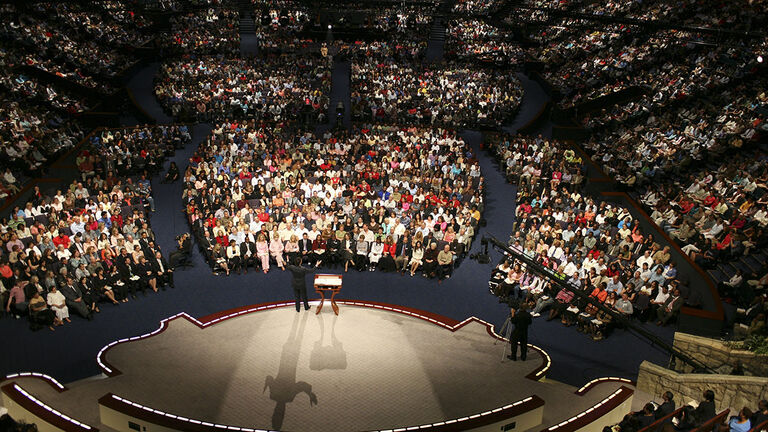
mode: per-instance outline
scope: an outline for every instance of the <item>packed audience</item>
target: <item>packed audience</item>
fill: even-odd
[[[81,172],[85,176],[97,174],[103,177],[109,182],[113,182],[117,178],[140,174],[145,172],[151,175],[159,172],[166,157],[173,154],[176,149],[182,148],[191,141],[191,135],[187,125],[173,125],[171,126],[151,126],[114,129],[104,129],[91,135],[88,149],[82,150],[76,162]],[[145,194],[152,208],[154,208],[150,194]]]
[[[151,206],[151,186],[145,172],[134,178],[117,175],[109,169],[110,157],[94,161],[101,169],[80,163],[85,179],[74,181],[66,190],[59,190],[49,197],[36,187],[31,199],[23,206],[14,208],[9,218],[2,220],[2,233],[0,237],[0,297],[4,309],[17,316],[28,315],[32,329],[48,327],[52,330],[69,322],[72,314],[91,320],[99,313],[102,303],[120,304],[137,298],[137,294],[164,289],[165,284],[173,287],[173,270],[156,245],[146,212]],[[152,135],[156,145],[165,145],[161,134],[178,135],[182,129],[176,126],[152,126],[134,130],[112,131],[102,135],[90,150],[92,155],[106,154],[110,148],[131,149],[141,153],[148,142],[146,135]],[[122,136],[120,145],[105,139],[109,134]]]
[[[284,268],[285,263],[301,260],[315,266],[339,266],[345,269],[395,271],[415,275],[417,271],[440,280],[449,277],[456,262],[468,251],[483,209],[483,182],[478,163],[461,138],[448,129],[376,127],[319,136],[250,122],[225,122],[217,125],[211,135],[196,152],[184,177],[184,197],[192,229],[215,272],[247,272],[250,266],[267,273],[274,266]],[[265,158],[252,157],[257,152]]]
[[[49,21],[73,32],[80,41],[89,39],[115,47],[130,46],[141,46],[153,37],[142,32],[150,23],[135,9],[117,1],[93,1],[85,4],[77,2],[46,2],[36,3],[36,11],[46,14]]]
[[[509,33],[478,19],[459,19],[452,20],[448,29],[449,36],[445,55],[449,58],[453,58],[464,61],[470,61],[488,63],[502,67],[516,64],[523,61],[524,51]]]
[[[327,64],[318,56],[298,56],[282,55],[256,59],[202,57],[198,59],[187,58],[163,64],[156,79],[154,89],[156,97],[169,113],[179,118],[213,121],[231,118],[255,118],[259,120],[279,121],[294,120],[307,117],[314,121],[320,113],[326,113],[330,88],[330,71]]]
[[[485,14],[493,11],[503,5],[504,1],[494,0],[458,0],[454,2],[452,11],[455,13],[476,15],[477,14]]]
[[[44,3],[36,3],[29,6],[33,11],[29,13],[21,12],[13,4],[3,5],[1,10],[6,18],[0,25],[0,35],[3,39],[11,41],[19,48],[28,53],[27,63],[35,67],[72,80],[80,84],[108,94],[116,89],[113,80],[129,67],[136,63],[136,59],[132,56],[124,54],[122,50],[94,38],[93,34],[78,28],[70,28],[60,25],[53,20],[44,20],[37,17],[58,13],[55,6]],[[117,32],[111,30],[103,36],[111,39]],[[70,13],[66,6],[60,6],[65,17]],[[124,29],[129,25],[122,23]],[[51,11],[45,8],[50,5]]]
[[[551,282],[550,276],[528,268],[525,262],[511,257],[503,260],[493,272],[491,282],[492,292],[506,302],[526,302],[531,306],[534,318],[546,312],[549,320],[559,318],[564,325],[574,326],[598,340],[603,339],[614,326],[614,316],[621,316],[666,325],[674,320],[683,304],[699,306],[701,299],[698,292],[689,288],[686,281],[678,278],[676,264],[671,258],[669,246],[661,247],[651,233],[644,232],[625,207],[583,195],[581,186],[585,171],[584,163],[567,144],[542,138],[514,137],[500,135],[493,140],[490,147],[505,168],[508,180],[519,185],[514,227],[508,243],[513,250],[558,274],[571,288],[561,289]],[[580,290],[584,296],[574,295],[574,290]],[[594,304],[600,304],[608,309],[597,308]]]
[[[252,0],[260,50],[273,53],[292,52],[300,51],[315,42],[302,35],[306,27],[310,24],[311,18],[310,12],[306,5],[301,2],[290,0]]]
[[[240,39],[239,26],[240,16],[237,10],[225,8],[215,8],[211,8],[194,11],[178,15],[171,18],[171,31],[163,40],[163,47],[167,49],[169,54],[191,54],[204,55],[213,54],[234,55],[238,53],[240,48]]]
[[[392,124],[426,125],[460,127],[482,127],[501,124],[512,119],[522,99],[522,86],[512,70],[483,70],[472,66],[453,63],[437,66],[421,64],[412,55],[414,47],[389,44],[370,44],[363,49],[358,50],[352,63],[351,78],[353,90],[352,101],[353,116],[359,121]]]
[[[70,98],[66,92],[58,91],[53,86],[14,72],[20,61],[17,50],[0,45],[0,124],[0,171],[4,172],[0,180],[0,199],[11,198],[20,190],[27,179],[41,176],[49,163],[55,161],[59,155],[76,145],[83,136],[83,131],[73,117],[80,111],[81,103]]]

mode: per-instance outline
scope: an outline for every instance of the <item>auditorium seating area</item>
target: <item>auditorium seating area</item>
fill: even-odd
[[[189,142],[191,138],[186,125],[127,128],[92,132],[77,160],[81,176],[65,188],[49,195],[36,188],[33,195],[24,205],[15,207],[8,218],[2,220],[2,245],[5,252],[0,260],[3,290],[1,300],[13,315],[27,317],[33,327],[39,326],[48,311],[55,320],[46,323],[52,330],[71,321],[69,317],[76,315],[91,320],[105,303],[121,304],[137,299],[137,293],[157,292],[167,284],[173,286],[172,270],[164,258],[156,258],[160,252],[147,213],[155,209],[148,175],[155,173],[167,155]],[[30,304],[39,295],[45,304],[41,309],[31,309]]]
[[[326,133],[322,136],[285,129],[276,131],[252,121],[220,123],[195,155],[193,163],[184,175],[186,211],[201,248],[214,270],[246,272],[251,265],[267,274],[271,262],[284,270],[285,263],[300,259],[311,264],[349,269],[409,272],[412,277],[417,270],[430,277],[448,277],[470,248],[483,208],[483,181],[476,161],[462,139],[450,131],[441,129],[378,127],[339,134]],[[252,154],[256,150],[273,156],[257,163],[237,154]],[[439,262],[437,255],[448,250],[447,262]],[[212,193],[215,185],[224,186],[226,190]]]
[[[518,184],[518,202],[513,229],[507,242],[511,248],[562,275],[564,279],[604,305],[627,317],[666,325],[676,318],[681,305],[700,306],[699,294],[689,288],[690,281],[678,276],[675,261],[671,259],[669,248],[658,244],[652,233],[644,232],[627,208],[586,194],[583,189],[585,163],[567,143],[537,138],[514,137],[499,135],[490,145],[509,181]],[[492,273],[491,290],[502,301],[514,304],[525,302],[531,305],[534,317],[548,311],[550,320],[560,317],[562,323],[569,326],[574,325],[597,340],[603,339],[613,328],[612,317],[547,281],[546,276],[527,268],[526,263],[505,257]]]
[[[765,390],[748,390],[749,408],[724,404],[702,414],[681,394],[673,405],[624,415],[632,401],[668,399],[639,391],[641,370],[661,369],[653,384],[707,386],[689,376],[716,372],[740,387],[754,374],[740,363],[764,352],[768,330],[768,9],[767,1],[679,0],[443,0],[327,0],[81,0],[64,2],[32,0],[0,3],[0,341],[14,354],[0,358],[0,377],[19,371],[37,371],[56,396],[26,383],[40,402],[66,399],[51,376],[71,383],[101,374],[112,377],[122,373],[108,361],[138,348],[155,350],[159,334],[183,347],[202,333],[228,349],[208,373],[239,381],[256,351],[277,366],[253,395],[275,412],[248,412],[266,423],[235,426],[212,423],[235,412],[200,413],[200,424],[184,410],[161,412],[110,396],[141,413],[205,432],[217,429],[282,428],[299,409],[326,413],[326,394],[312,393],[358,362],[376,340],[350,339],[362,329],[343,320],[347,307],[362,317],[375,308],[378,329],[399,341],[405,380],[433,398],[436,419],[421,426],[382,422],[382,430],[466,428],[439,416],[447,396],[460,409],[464,380],[450,376],[452,362],[502,357],[485,374],[505,367],[570,403],[567,419],[533,393],[506,397],[510,405],[457,414],[455,422],[506,428],[515,423],[508,411],[541,416],[526,432],[569,432],[607,426],[614,432],[756,432],[766,427]],[[228,320],[231,327],[256,313],[284,314],[268,331],[289,337],[273,344],[259,333],[242,339],[210,326]],[[721,343],[735,354],[712,367],[677,351],[677,333]],[[476,355],[448,359],[443,373],[425,360],[442,352],[419,326],[432,326]],[[318,298],[330,275],[342,276],[341,312]],[[231,397],[225,384],[213,399]],[[517,357],[517,342],[532,355]],[[147,389],[162,383],[144,379]]]

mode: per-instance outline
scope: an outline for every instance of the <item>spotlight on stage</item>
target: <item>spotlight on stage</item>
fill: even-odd
[[[331,30],[332,29],[332,25],[330,23],[327,28],[329,29],[327,30]]]
[[[757,62],[759,63],[763,63],[763,57],[760,55],[758,55],[757,58]]]

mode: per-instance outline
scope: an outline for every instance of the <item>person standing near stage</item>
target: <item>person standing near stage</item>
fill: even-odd
[[[300,313],[300,305],[302,300],[306,311],[310,309],[307,298],[307,292],[305,278],[306,274],[313,273],[315,270],[302,267],[301,265],[295,265],[296,261],[300,264],[301,262],[301,257],[285,266],[286,270],[290,271],[292,275],[292,284],[295,300],[296,311]]]
[[[514,325],[514,328],[510,336],[511,354],[507,356],[510,360],[516,361],[518,344],[520,345],[520,357],[522,361],[525,361],[527,357],[527,351],[528,329],[532,322],[531,314],[527,310],[527,306],[525,303],[521,303],[517,310],[515,308],[511,308],[510,313],[510,323]]]

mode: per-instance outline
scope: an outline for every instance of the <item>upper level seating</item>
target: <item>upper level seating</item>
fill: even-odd
[[[509,33],[505,32],[478,19],[459,19],[451,21],[448,30],[449,39],[446,48],[446,57],[477,62],[485,62],[497,65],[502,67],[516,64],[523,59],[524,51]]]
[[[370,44],[367,49],[357,51],[352,67],[352,86],[355,90],[352,101],[354,117],[365,122],[446,125],[458,127],[494,125],[510,120],[517,109],[522,97],[522,86],[512,71],[484,70],[452,62],[437,67],[418,63],[418,54],[408,46],[379,45]]]
[[[0,23],[0,34],[2,38],[14,42],[14,48],[24,52],[26,56],[24,62],[29,65],[70,80],[77,84],[105,93],[110,93],[116,90],[114,79],[137,61],[134,57],[123,52],[123,44],[141,42],[140,33],[129,30],[132,22],[102,22],[98,18],[109,14],[97,14],[80,10],[76,7],[61,4],[35,3],[22,10],[17,9],[15,5],[2,5],[3,14],[9,18]],[[103,31],[111,26],[118,26],[108,32]],[[59,22],[49,18],[58,16]]]
[[[172,54],[216,54],[233,55],[239,52],[240,44],[239,22],[240,16],[239,11],[221,7],[213,7],[205,9],[200,9],[175,16],[171,18],[172,31],[163,37],[163,46]]]
[[[155,95],[166,110],[175,116],[192,117],[200,120],[250,117],[278,121],[298,119],[305,112],[316,117],[318,112],[326,113],[330,83],[330,72],[326,61],[319,57],[306,56],[294,57],[287,54],[258,59],[218,58],[185,59],[164,63],[155,82]]]

